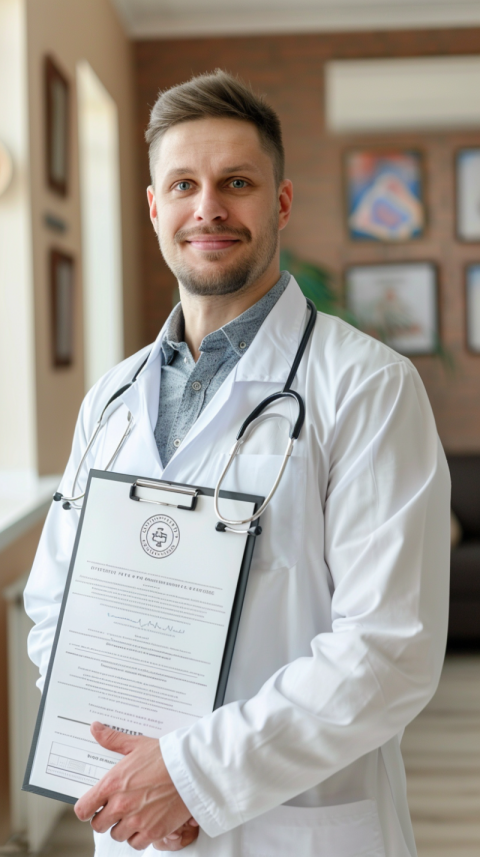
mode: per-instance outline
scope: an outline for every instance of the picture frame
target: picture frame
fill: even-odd
[[[51,56],[46,56],[44,68],[46,119],[46,174],[48,187],[55,193],[63,197],[68,196],[69,184],[70,138],[70,83],[55,61]]]
[[[410,356],[430,355],[438,351],[439,339],[438,279],[436,266],[430,262],[409,262],[405,263],[371,264],[353,265],[346,270],[345,281],[346,303],[349,310],[357,320],[361,329],[384,342],[398,352]]]
[[[51,326],[51,348],[52,362],[55,367],[70,367],[74,361],[74,297],[75,263],[73,256],[57,249],[51,249],[49,262],[50,268]]]
[[[472,354],[480,355],[480,262],[467,264],[465,271],[465,289],[466,293],[465,297],[466,317],[466,342],[467,350]]]
[[[384,243],[401,243],[420,238],[424,233],[426,222],[426,213],[424,201],[424,180],[423,157],[421,151],[410,149],[352,149],[345,153],[345,180],[347,215],[347,227],[350,239],[357,241],[374,241]]]
[[[455,153],[456,219],[456,235],[459,241],[467,243],[480,242],[480,147],[463,147]]]

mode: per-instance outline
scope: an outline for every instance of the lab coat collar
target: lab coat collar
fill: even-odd
[[[287,374],[301,338],[306,311],[305,299],[295,279],[291,275],[289,284],[263,323],[259,332],[245,354],[243,354],[236,368],[236,381],[254,380],[269,381],[281,381],[287,368]],[[142,374],[144,374],[161,355],[163,338],[168,327],[165,322],[153,344]],[[267,343],[274,347],[268,349]]]
[[[251,345],[236,366],[236,381],[256,380],[279,382],[286,378],[301,338],[306,312],[306,304],[305,299],[295,279],[291,275],[289,284],[268,315]],[[163,338],[168,327],[165,323],[154,342],[142,374],[148,370],[161,354]]]

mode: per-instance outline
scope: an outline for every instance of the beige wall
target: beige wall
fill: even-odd
[[[132,49],[109,0],[27,0],[27,26],[29,77],[29,101],[33,243],[33,263],[35,298],[36,386],[38,437],[38,468],[40,474],[61,472],[68,456],[75,421],[84,392],[81,247],[77,116],[75,84],[76,63],[82,59],[86,59],[117,104],[119,118],[123,263],[125,356],[141,347],[136,225],[137,218],[136,159],[134,133],[135,108],[132,75]],[[70,80],[72,93],[71,127],[70,194],[65,199],[48,190],[45,174],[45,113],[43,79],[43,61],[46,53],[53,55]],[[51,246],[74,254],[77,265],[75,320],[75,363],[70,368],[53,368],[51,363],[48,252]],[[68,221],[69,230],[62,236],[44,227],[43,218],[46,211]]]

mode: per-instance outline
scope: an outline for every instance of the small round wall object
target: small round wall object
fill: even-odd
[[[0,198],[8,187],[11,181],[13,173],[13,162],[12,157],[6,146],[0,140]]]

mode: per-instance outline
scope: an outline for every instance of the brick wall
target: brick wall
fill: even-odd
[[[480,245],[463,245],[455,240],[453,154],[460,145],[480,145],[480,131],[460,133],[416,133],[334,136],[325,131],[323,115],[324,86],[323,65],[327,59],[342,58],[475,54],[480,52],[480,29],[470,29],[375,33],[362,33],[152,41],[136,42],[136,53],[139,143],[141,154],[141,179],[145,188],[148,183],[146,148],[142,135],[158,91],[198,73],[221,67],[241,75],[270,100],[282,119],[287,157],[287,175],[294,181],[295,199],[293,217],[283,235],[283,245],[310,260],[330,267],[341,289],[345,267],[353,263],[419,260],[435,261],[439,271],[441,338],[456,360],[454,374],[449,374],[438,359],[427,356],[414,358],[430,397],[442,440],[448,451],[480,451],[480,358],[465,351],[464,266],[470,261],[480,261]],[[412,146],[424,152],[426,171],[424,182],[429,225],[423,238],[398,246],[349,241],[345,226],[342,165],[343,152],[352,145]],[[153,340],[171,307],[174,279],[162,261],[149,220],[143,186],[141,204],[145,342]]]

